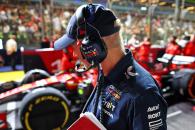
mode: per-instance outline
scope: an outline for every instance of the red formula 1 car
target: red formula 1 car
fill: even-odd
[[[3,130],[12,129],[16,130],[21,129],[46,130],[57,129],[55,130],[65,129],[76,120],[81,112],[82,108],[88,97],[93,89],[93,85],[92,84],[96,82],[95,80],[97,75],[95,70],[91,70],[85,73],[72,73],[66,72],[54,75],[54,73],[59,71],[58,64],[56,63],[60,62],[62,52],[49,49],[45,50],[34,50],[26,51],[22,52],[23,58],[24,68],[27,73],[25,75],[22,81],[18,82],[12,81],[0,84],[0,129]],[[42,70],[43,67],[46,70]]]
[[[149,52],[146,53],[148,53],[147,58],[148,59],[144,61],[140,61],[139,54],[139,47],[137,48],[133,48],[133,50],[132,51],[132,47],[126,47],[126,48],[131,50],[135,58],[145,69],[149,71],[156,80],[161,88],[164,96],[167,99],[168,103],[172,103],[172,99],[177,100],[186,99],[195,100],[195,57],[193,56],[186,56],[178,55],[164,54],[165,52],[165,48],[156,46],[157,47],[151,47]]]
[[[176,96],[180,101],[181,97],[183,99],[184,97],[188,99],[193,100],[195,99],[195,57],[191,56],[183,56],[177,55],[165,54],[162,56],[163,57],[156,59],[162,63],[160,63],[156,64],[154,68],[150,70],[150,72],[154,78],[155,78],[162,89],[163,93],[164,93],[164,97],[170,97],[168,96],[172,95]]]

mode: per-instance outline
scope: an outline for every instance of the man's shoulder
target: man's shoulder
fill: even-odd
[[[154,92],[158,92],[160,95],[160,90],[157,84],[150,74],[146,72],[142,72],[140,71],[137,76],[133,77],[132,78],[125,81],[123,85],[124,85],[124,92],[128,93],[129,96],[130,94],[132,98],[136,98],[142,95],[144,95],[148,93],[148,91]]]
[[[123,91],[126,98],[126,99],[131,101],[132,104],[133,102],[137,104],[141,104],[139,105],[146,103],[146,104],[151,102],[156,103],[161,102],[162,104],[166,104],[166,102],[163,97],[161,93],[159,88],[157,86],[153,86],[147,85],[149,86],[134,86],[130,88],[128,87],[129,88],[124,90],[126,91]]]
[[[142,84],[139,82],[137,83],[136,83],[133,85],[126,84],[125,86],[126,86],[124,89],[124,93],[126,93],[130,98],[135,99],[142,96],[147,96],[147,94],[152,93],[159,93],[157,94],[161,95],[160,92],[159,87],[154,84]]]

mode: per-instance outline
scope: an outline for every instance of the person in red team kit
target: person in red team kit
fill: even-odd
[[[61,71],[72,72],[73,72],[73,71],[75,67],[76,59],[77,61],[77,57],[75,54],[74,56],[73,47],[70,45],[64,49],[64,51],[61,63]]]
[[[178,45],[176,41],[177,37],[175,36],[173,36],[167,46],[165,52],[166,54],[170,54],[174,56],[175,55],[181,55],[182,51],[182,48]],[[170,64],[170,68],[173,69],[177,69],[177,65],[175,64]]]
[[[181,48],[177,43],[176,41],[177,37],[175,36],[173,36],[167,46],[165,52],[168,54],[176,55],[180,55],[181,53]]]
[[[150,50],[151,46],[150,39],[147,37],[145,37],[143,42],[141,44],[139,49],[137,53],[137,59],[138,61],[145,69],[149,70],[150,69],[149,62],[150,62],[149,59]]]
[[[186,45],[183,50],[183,55],[188,56],[195,56],[195,33],[191,38],[191,39]]]
[[[191,39],[186,45],[183,50],[183,55],[186,56],[195,56],[195,34],[193,35],[192,35]],[[188,65],[185,65],[185,67],[194,68],[195,70],[195,63],[192,63]]]

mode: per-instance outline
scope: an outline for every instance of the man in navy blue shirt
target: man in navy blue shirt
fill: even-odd
[[[105,77],[101,95],[97,96],[97,92],[94,93],[87,104],[84,111],[93,112],[96,117],[101,120],[104,126],[109,130],[166,130],[167,128],[166,122],[167,110],[167,106],[166,102],[162,96],[158,87],[156,83],[149,73],[138,64],[134,59],[131,53],[125,54],[120,35],[119,36],[120,25],[116,17],[112,11],[106,8],[101,5],[85,5],[86,9],[90,8],[88,12],[93,11],[93,20],[86,18],[86,22],[88,22],[96,28],[99,32],[101,37],[105,43],[107,48],[108,52],[106,57],[101,63]],[[80,51],[80,46],[74,42],[78,42],[82,39],[78,39],[78,35],[77,31],[78,27],[78,20],[75,14],[80,11],[79,7],[76,12],[71,18],[68,25],[67,29],[67,33],[55,42],[54,47],[56,49],[62,49],[66,47],[70,44],[74,45],[74,50],[76,54],[80,57],[80,60],[86,64],[86,67],[90,65],[86,60],[82,58]],[[98,100],[97,109],[94,113],[95,105],[96,101]],[[100,113],[103,113],[103,119],[101,119]]]

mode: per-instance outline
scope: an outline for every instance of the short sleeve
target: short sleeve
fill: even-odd
[[[133,130],[166,130],[167,128],[166,120],[167,112],[167,104],[163,97],[160,95],[158,91],[150,90],[146,90],[143,95],[140,96],[135,99],[134,104],[134,115],[132,124],[133,126]]]

